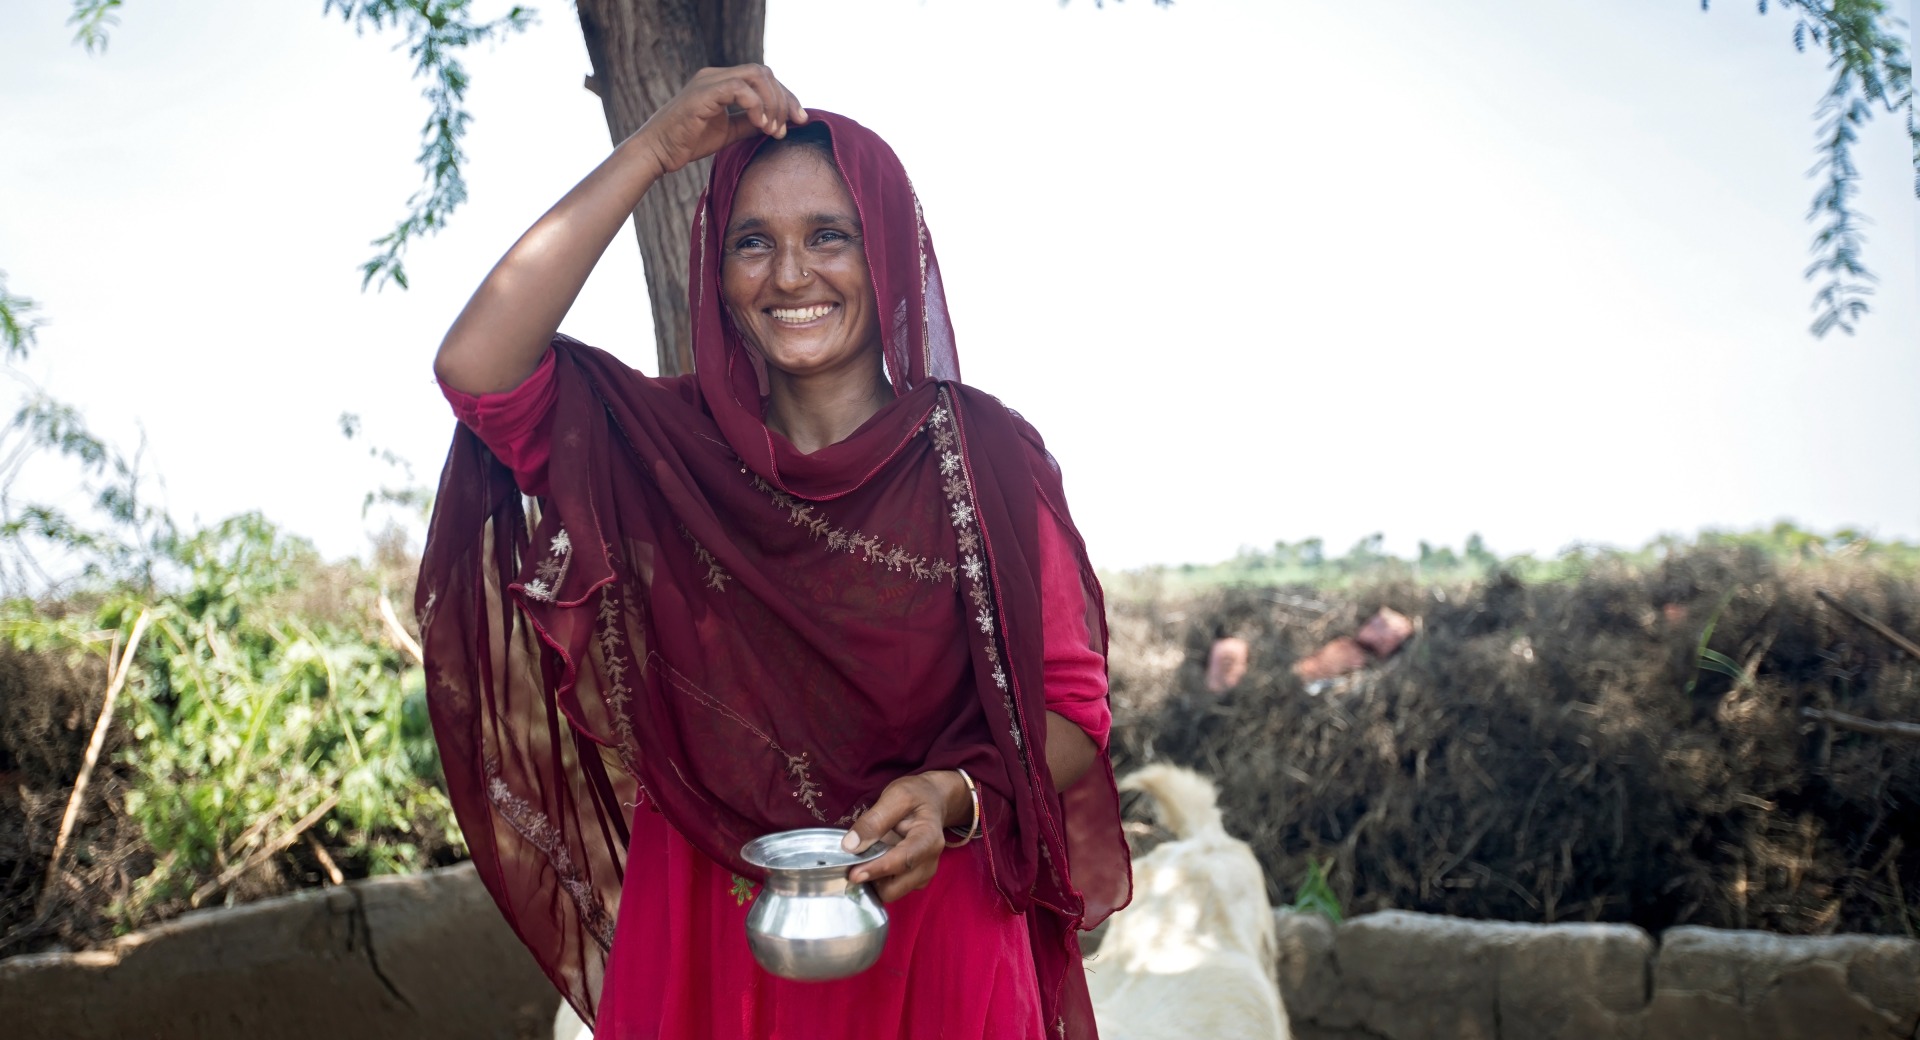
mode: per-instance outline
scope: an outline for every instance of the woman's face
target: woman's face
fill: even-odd
[[[771,367],[791,376],[812,375],[872,362],[880,347],[878,314],[857,209],[832,160],[810,147],[787,147],[753,161],[742,174],[723,242],[721,296],[738,332],[761,351]]]

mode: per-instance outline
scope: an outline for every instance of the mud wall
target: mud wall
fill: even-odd
[[[1658,942],[1632,925],[1514,925],[1392,911],[1363,915],[1336,927],[1317,915],[1277,911],[1280,982],[1297,1040],[1789,1040],[1908,1040],[1920,1034],[1920,941],[1876,936],[1797,937],[1685,927],[1668,930]],[[376,879],[231,909],[199,912],[89,952],[27,955],[0,961],[0,1033],[12,1040],[297,1040],[348,1037],[358,1040],[540,1040],[549,1036],[557,998],[503,922],[470,866],[410,877]]]
[[[527,1040],[550,1035],[558,996],[507,927],[469,864],[419,875],[373,879],[228,909],[200,911],[87,952],[25,955],[0,961],[0,1034],[12,1040],[305,1040],[309,1038]]]
[[[1637,1040],[1910,1040],[1920,1028],[1920,941],[1876,936],[1787,937],[1768,933],[1677,927],[1658,940],[1628,925],[1522,925],[1390,911],[1361,916],[1336,927],[1320,916],[1278,911],[1281,986],[1298,1040],[1552,1040],[1558,1038]]]

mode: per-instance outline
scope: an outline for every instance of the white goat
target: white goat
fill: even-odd
[[[560,1005],[555,1019],[554,1034],[555,1040],[592,1040],[593,1033],[578,1016],[569,1003],[563,1000]]]
[[[1214,784],[1189,770],[1156,763],[1125,777],[1119,787],[1148,793],[1157,803],[1160,820],[1176,837],[1133,861],[1134,899],[1129,907],[1114,916],[1096,953],[1087,960],[1088,982],[1103,1040],[1172,1040],[1176,1038],[1213,1037],[1252,1040],[1287,1040],[1290,1035],[1277,984],[1275,927],[1261,867],[1248,846],[1224,832]]]

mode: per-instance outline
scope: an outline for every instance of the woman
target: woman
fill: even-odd
[[[513,927],[599,1037],[1094,1037],[1075,935],[1125,902],[1129,875],[1105,741],[1104,621],[1099,592],[1039,435],[991,397],[961,384],[936,261],[904,170],[883,142],[850,119],[807,110],[762,66],[704,70],[523,236],[492,271],[448,333],[435,368],[461,420],[437,500],[417,597],[433,717],[455,806],[478,870]],[[850,849],[885,838],[893,848],[855,873],[891,904],[888,946],[874,969],[846,981],[804,984],[775,979],[751,963],[743,923],[757,877],[738,850],[763,833],[803,826],[847,827]],[[600,254],[659,176],[713,154],[712,178],[692,227],[690,297],[695,374],[654,380],[554,332]]]

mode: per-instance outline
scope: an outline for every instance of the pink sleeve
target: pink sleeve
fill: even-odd
[[[547,474],[553,413],[557,399],[554,352],[547,351],[533,372],[514,389],[476,396],[439,383],[458,420],[474,432],[498,458],[512,469],[521,492],[538,497],[547,493]]]
[[[1103,750],[1107,747],[1112,721],[1107,697],[1108,687],[1105,657],[1092,648],[1087,619],[1087,601],[1078,561],[1069,536],[1053,513],[1043,505],[1040,510],[1039,540],[1043,625],[1043,682],[1046,709],[1076,723]]]

